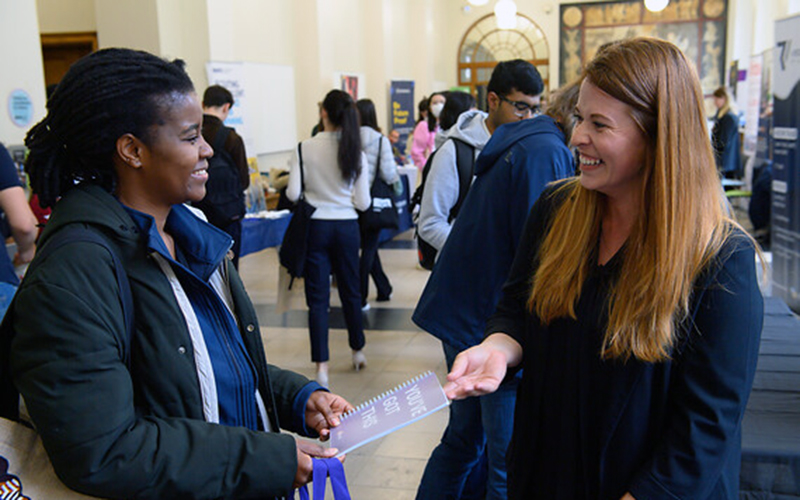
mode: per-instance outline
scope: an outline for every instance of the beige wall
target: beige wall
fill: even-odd
[[[482,16],[492,12],[493,3],[464,12],[465,0],[142,0],[131,2],[115,0],[37,0],[43,32],[97,31],[101,47],[124,46],[144,49],[168,57],[180,57],[187,61],[187,68],[200,93],[206,86],[205,61],[245,61],[294,66],[298,138],[305,139],[318,118],[316,104],[335,83],[338,73],[358,74],[363,78],[360,86],[361,96],[371,98],[376,104],[380,124],[386,127],[388,112],[388,85],[391,79],[410,79],[416,81],[415,98],[456,84],[458,47],[467,29]],[[770,8],[765,10],[760,0],[730,0],[728,47],[729,60],[746,58],[753,52],[771,46],[772,21],[800,10],[800,0],[770,0]],[[552,83],[558,82],[559,6],[574,0],[516,0],[519,11],[535,21],[547,37],[551,56],[550,75]],[[287,153],[262,157],[262,168],[284,165]],[[27,4],[34,0],[0,0],[0,4]]]
[[[41,33],[92,32],[96,31],[96,24],[94,0],[36,0],[38,10],[39,28]]]
[[[157,0],[138,0],[134,2],[111,0],[95,0],[95,8],[99,48],[116,47],[124,47],[148,51],[156,54],[160,54],[160,41],[157,4]]]
[[[156,53],[169,59],[182,58],[187,64],[186,68],[200,96],[207,84],[205,69],[205,64],[209,59],[209,36],[206,3],[198,0],[157,0],[156,5],[159,40],[159,48]]]
[[[0,112],[0,141],[7,145],[22,144],[28,127],[20,128],[9,117],[8,100],[11,92],[20,88],[29,94],[33,103],[33,118],[31,125],[39,121],[45,114],[45,100],[44,77],[39,35],[36,3],[32,0],[0,0],[0,47],[5,47],[0,53]]]

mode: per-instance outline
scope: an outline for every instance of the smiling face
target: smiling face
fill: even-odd
[[[149,144],[144,147],[141,158],[141,166],[144,184],[149,192],[145,194],[152,205],[169,206],[190,201],[199,201],[204,198],[208,164],[207,159],[212,156],[213,150],[204,139],[201,133],[203,111],[196,93],[166,96],[162,102],[161,123],[155,124],[149,129],[150,139]]]
[[[571,143],[578,149],[581,173],[580,182],[585,188],[603,193],[612,198],[623,198],[637,195],[641,187],[647,145],[645,136],[632,117],[632,107],[610,96],[592,84],[587,79],[582,83],[576,111],[576,122]]]

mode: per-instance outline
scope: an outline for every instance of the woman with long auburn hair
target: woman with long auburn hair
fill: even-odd
[[[604,499],[659,498],[738,499],[741,421],[754,376],[763,316],[763,303],[755,273],[755,244],[730,217],[719,182],[703,114],[703,100],[697,75],[681,51],[670,43],[646,37],[619,42],[600,52],[584,71],[572,140],[579,156],[581,175],[547,189],[532,210],[498,309],[487,325],[487,339],[457,357],[445,389],[450,398],[460,398],[494,392],[509,370],[524,369],[517,401],[514,433],[508,456],[509,498]]]

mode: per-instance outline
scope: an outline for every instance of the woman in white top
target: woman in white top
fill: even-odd
[[[311,221],[305,273],[305,291],[308,308],[312,361],[317,362],[317,381],[324,386],[328,386],[328,323],[330,300],[330,271],[335,274],[348,332],[349,344],[353,352],[353,366],[357,371],[366,366],[366,359],[362,351],[365,343],[361,312],[361,293],[359,283],[359,253],[360,241],[357,209],[366,211],[371,201],[368,175],[361,175],[367,168],[366,158],[362,151],[357,110],[353,99],[343,91],[331,90],[322,103],[321,116],[325,131],[301,143],[300,147],[305,187],[301,187],[301,162],[296,152],[290,162],[290,177],[286,194],[291,201],[298,200],[304,188],[306,201],[316,208]]]
[[[401,194],[403,185],[399,183],[399,173],[393,157],[391,145],[387,137],[383,136],[377,124],[377,118],[374,103],[368,99],[360,99],[356,104],[360,119],[361,126],[360,131],[363,150],[367,159],[369,183],[371,187],[377,176],[383,181],[390,185],[394,185],[396,194]],[[378,252],[380,230],[370,230],[362,227],[361,238],[361,250],[360,271],[362,302],[362,310],[368,310],[369,277],[372,276],[377,290],[377,301],[388,301],[392,293],[392,286],[383,270]]]

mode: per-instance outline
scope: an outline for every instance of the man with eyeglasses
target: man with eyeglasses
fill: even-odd
[[[465,199],[461,189],[456,140],[470,145],[476,159],[486,143],[497,128],[504,124],[523,120],[539,114],[539,104],[543,87],[543,81],[537,69],[527,61],[518,59],[500,62],[493,71],[487,89],[488,113],[474,109],[462,113],[452,127],[444,132],[446,138],[431,159],[430,169],[426,177],[417,224],[418,237],[439,252],[447,239],[458,211],[458,201]]]
[[[447,236],[412,318],[416,324],[442,341],[449,371],[458,352],[481,342],[486,324],[500,298],[528,212],[547,183],[573,175],[573,158],[566,144],[565,137],[553,118],[539,114],[538,107],[543,86],[539,73],[529,62],[517,60],[500,63],[495,69],[487,90],[489,112],[480,123],[486,128],[486,140],[475,163],[475,179]],[[517,388],[521,376],[519,372],[491,395],[451,402],[448,427],[428,462],[417,495],[417,499],[466,498],[470,492],[464,487],[467,477],[485,452],[488,460],[487,500],[507,499],[505,457],[512,431]],[[421,210],[434,206],[425,188]],[[444,172],[437,153],[429,175],[434,175],[435,167]],[[431,197],[444,197],[442,188],[433,186]],[[457,126],[469,116],[466,112],[459,119]]]

